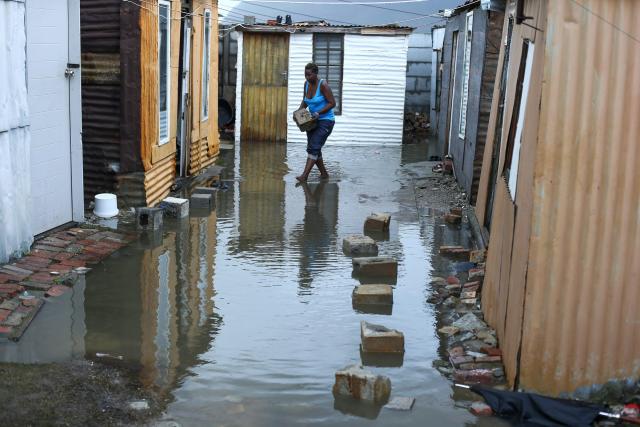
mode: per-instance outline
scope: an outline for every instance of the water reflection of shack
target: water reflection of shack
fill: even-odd
[[[212,336],[220,325],[220,319],[214,311],[214,285],[213,280],[215,264],[216,218],[214,213],[209,218],[192,218],[175,232],[167,233],[159,246],[142,251],[141,257],[135,257],[135,264],[130,271],[139,273],[139,287],[127,280],[113,281],[111,289],[104,289],[102,293],[123,291],[131,299],[124,302],[125,312],[111,311],[111,317],[123,319],[104,322],[97,318],[87,320],[87,350],[90,354],[104,348],[114,354],[123,355],[126,361],[140,362],[140,377],[144,385],[153,386],[166,390],[176,383],[188,369],[198,363],[198,357],[208,350]],[[92,299],[88,294],[88,305],[100,306],[103,295],[94,294]],[[101,311],[88,309],[88,313]]]
[[[300,286],[304,288],[310,287],[313,280],[314,269],[318,269],[327,263],[335,235],[338,218],[339,188],[338,184],[322,181],[318,183],[302,185],[305,196],[305,212],[302,228],[294,231],[294,237],[300,250],[300,268],[299,272]]]
[[[272,143],[247,143],[240,146],[240,173],[242,177],[239,187],[240,191],[239,208],[239,237],[238,248],[243,251],[252,250],[259,248],[272,248],[274,243],[281,245],[283,241],[285,222],[285,184],[284,177],[288,171],[286,164],[286,144]]]

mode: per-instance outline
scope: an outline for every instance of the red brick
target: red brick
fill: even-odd
[[[69,266],[74,267],[84,267],[86,264],[86,262],[82,260],[76,259],[69,259],[65,260],[62,260],[60,264]]]
[[[22,305],[26,306],[27,307],[31,307],[36,306],[39,302],[40,300],[37,298],[33,298],[31,299],[26,299],[22,300]]]
[[[13,332],[13,328],[8,326],[0,326],[0,334],[5,335],[9,335]]]
[[[8,317],[11,313],[11,311],[10,310],[0,309],[0,323],[3,323]]]
[[[465,353],[465,351],[463,347],[462,346],[458,346],[450,349],[448,351],[449,356],[452,357],[463,356]]]
[[[29,255],[31,256],[26,256],[20,259],[19,262],[22,262],[34,265],[46,265],[50,263],[50,259]]]
[[[85,253],[90,254],[95,254],[104,257],[112,253],[113,251],[109,249],[105,249],[96,247],[86,247],[84,250]]]
[[[46,250],[35,249],[30,252],[31,256],[37,257],[45,259],[50,259],[54,257],[57,253],[57,252],[46,251]]]
[[[486,369],[477,369],[473,370],[454,370],[454,381],[466,383],[493,384],[494,378],[492,370]]]
[[[472,356],[468,356],[460,355],[462,356],[458,356],[450,357],[450,363],[456,367],[462,364],[474,362],[474,358]]]
[[[459,284],[460,282],[458,278],[454,276],[450,276],[446,278],[447,282],[447,283],[451,285],[455,284]]]
[[[53,282],[54,278],[54,277],[47,273],[38,273],[29,277],[29,281],[31,281],[39,283],[49,284]]]
[[[462,217],[460,215],[450,214],[446,214],[444,218],[446,223],[453,224],[460,224],[461,222]]]
[[[0,273],[0,282],[5,283],[10,281],[11,278],[12,277],[6,274]]]
[[[62,264],[53,264],[48,267],[47,271],[50,272],[66,273],[70,272],[73,268],[74,267]]]
[[[480,357],[476,357],[475,360],[476,363],[490,363],[499,362],[503,361],[501,356],[491,356],[487,355],[487,356]]]
[[[64,252],[62,253],[57,254],[51,258],[54,260],[61,261],[69,259],[75,255],[72,253]]]
[[[486,354],[490,356],[502,356],[502,353],[500,348],[486,346],[481,348],[481,351]]]
[[[482,402],[475,402],[470,406],[470,411],[473,415],[478,416],[490,416],[494,413],[493,412],[492,408],[488,405]]]
[[[45,295],[48,297],[57,297],[63,294],[69,290],[70,288],[66,286],[60,285],[55,285],[50,288],[50,289],[46,291]]]
[[[454,207],[450,209],[450,213],[455,215],[462,216],[463,211],[462,208],[458,207]]]
[[[94,240],[83,239],[76,242],[78,244],[88,246],[94,245],[97,242]]]

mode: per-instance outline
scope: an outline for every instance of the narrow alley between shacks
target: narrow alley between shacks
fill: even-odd
[[[381,425],[455,425],[474,425],[475,417],[453,399],[452,383],[433,366],[443,355],[435,306],[427,301],[431,293],[430,279],[453,272],[453,263],[437,254],[441,244],[470,244],[468,225],[446,225],[439,214],[451,203],[446,197],[422,200],[416,189],[431,168],[425,143],[391,147],[328,147],[325,156],[332,178],[322,182],[314,174],[306,185],[296,185],[295,172],[305,156],[303,145],[245,144],[223,152],[217,206],[209,216],[193,216],[183,221],[166,222],[161,236],[145,235],[101,262],[66,294],[46,305],[19,342],[2,343],[3,362],[65,362],[77,357],[132,370],[141,384],[159,395],[160,421],[170,425],[267,426],[292,425],[368,425],[373,418]],[[360,322],[364,320],[399,330],[405,334],[405,355],[394,362],[372,361],[374,371],[390,377],[393,395],[417,399],[410,413],[335,401],[331,391],[336,370],[360,362]],[[342,239],[348,234],[361,234],[365,218],[374,211],[391,214],[390,232],[378,240],[380,255],[395,257],[399,263],[391,311],[381,314],[366,314],[352,307],[352,293],[359,279],[352,277],[352,260],[342,252]],[[121,219],[120,230],[133,227]],[[484,425],[495,425],[496,420],[483,419]]]

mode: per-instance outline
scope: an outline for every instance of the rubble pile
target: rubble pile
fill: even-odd
[[[427,113],[411,112],[406,112],[404,118],[404,131],[407,132],[426,131],[430,129],[429,117]]]
[[[10,264],[0,266],[0,337],[18,340],[48,298],[60,296],[70,289],[79,274],[84,274],[89,270],[85,265],[96,264],[114,252],[130,243],[134,238],[133,236],[94,228],[73,228],[53,233],[35,242],[29,254]]]

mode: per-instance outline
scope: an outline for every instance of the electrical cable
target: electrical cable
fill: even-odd
[[[622,28],[616,25],[615,23],[611,22],[602,16],[598,14],[586,6],[582,4],[576,0],[569,0],[586,11],[612,27],[618,31],[624,34],[636,42],[640,44],[640,39],[631,34]]]

